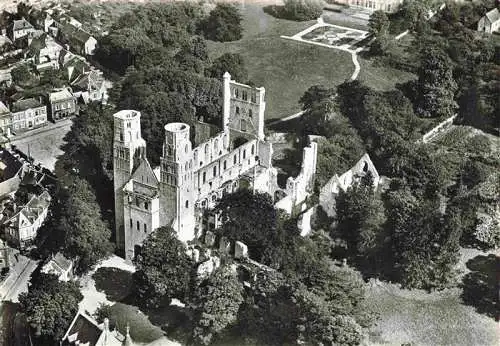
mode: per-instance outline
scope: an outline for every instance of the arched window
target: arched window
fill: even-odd
[[[246,150],[243,150],[243,159],[246,159]]]
[[[146,234],[147,230],[147,226],[145,222],[143,226],[144,227],[144,231]]]
[[[251,154],[254,155],[255,151],[255,145],[252,145],[251,150]]]
[[[212,198],[212,202],[215,202],[217,198],[217,195],[215,194],[213,194],[211,200]]]
[[[120,133],[119,135],[120,141],[123,141],[123,133]]]
[[[206,144],[204,150],[205,155],[207,155],[209,150],[208,145],[209,144]]]
[[[237,162],[237,155],[234,155],[233,160],[233,164],[236,164]]]
[[[236,105],[235,111],[236,115],[239,115],[240,113],[240,108],[237,106]]]
[[[242,132],[246,132],[247,130],[246,121],[245,119],[241,119],[240,126],[240,128]]]
[[[242,91],[242,99],[245,101],[247,101],[248,97],[248,95],[247,91]]]
[[[252,110],[250,109],[249,108],[248,113],[249,118],[252,118],[253,114]]]
[[[130,227],[132,230],[133,225],[133,221],[131,217],[129,221],[130,221]]]
[[[185,165],[185,171],[189,170],[188,169],[188,162],[186,162]]]
[[[186,208],[189,208],[189,202],[190,201],[186,200],[185,205]]]
[[[140,228],[140,222],[138,221],[136,223],[137,229],[139,232]]]
[[[131,127],[131,123],[129,122],[127,122],[127,128],[130,128]]]
[[[214,151],[216,152],[218,151],[219,143],[217,138],[214,142]]]
[[[227,163],[225,160],[223,163],[223,169],[226,170],[227,168]]]
[[[148,210],[149,206],[148,202],[145,202],[144,205],[145,209]]]
[[[217,168],[215,165],[213,168],[213,176],[216,177],[217,175]]]
[[[188,151],[188,146],[186,143],[185,148],[185,153],[189,152]]]
[[[204,184],[206,181],[206,172],[203,172],[203,179],[202,180]]]
[[[139,207],[140,207],[140,203],[138,198],[136,198],[136,206]]]
[[[238,98],[239,98],[239,89],[235,89],[235,97]]]

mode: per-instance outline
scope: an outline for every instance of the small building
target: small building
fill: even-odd
[[[77,76],[75,80],[70,83],[74,91],[80,91],[84,103],[96,101],[104,102],[108,99],[106,81],[101,71],[91,70],[92,71],[85,72]]]
[[[26,19],[22,18],[22,19],[13,21],[9,28],[9,35],[10,39],[14,42],[19,39],[27,36],[31,33],[35,31],[35,29]]]
[[[8,137],[12,136],[11,135],[12,122],[12,118],[11,113],[7,106],[2,102],[0,100],[0,133]]]
[[[500,27],[500,11],[497,9],[499,8],[495,8],[485,14],[479,21],[477,31],[482,32],[489,34],[499,31]]]
[[[351,7],[371,11],[381,10],[387,12],[395,12],[398,10],[399,6],[404,0],[337,0],[336,3],[341,4],[347,5]]]
[[[43,273],[56,275],[60,281],[69,281],[74,278],[73,269],[73,262],[60,253],[56,253],[58,254],[52,256],[50,260],[42,267],[41,272]]]
[[[14,203],[12,214],[4,211],[3,225],[6,238],[17,246],[22,249],[31,245],[35,238],[38,231],[47,217],[48,211],[50,205],[51,197],[47,190],[45,190],[39,195],[33,195],[26,205],[20,208]]]
[[[20,132],[29,130],[43,126],[47,124],[47,106],[42,104],[40,100],[33,98],[23,99],[13,103],[12,108],[12,130],[15,132]]]
[[[11,256],[12,250],[4,241],[0,239],[0,272],[4,272],[6,269],[10,268],[11,262]]]
[[[3,197],[12,193],[17,190],[25,174],[28,169],[28,163],[24,160],[17,154],[9,150],[0,148],[0,197]]]
[[[49,94],[50,114],[52,121],[57,121],[68,117],[76,114],[77,112],[76,99],[70,90],[66,89],[63,89]]]
[[[95,51],[97,45],[97,41],[91,34],[68,23],[61,27],[58,33],[59,40],[64,43],[68,44],[71,50],[72,50],[78,54],[85,56],[86,55],[93,55]]]
[[[130,329],[128,325],[126,327],[125,336],[116,329],[111,330],[110,326],[110,322],[108,318],[104,319],[103,323],[99,324],[94,318],[79,310],[62,339],[60,343],[61,346],[71,346],[75,345],[84,346],[129,346],[140,345],[133,341],[130,335]],[[149,343],[139,343],[143,346],[175,346],[180,344],[172,341],[164,337],[162,337]]]

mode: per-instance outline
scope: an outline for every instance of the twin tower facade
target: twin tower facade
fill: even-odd
[[[239,187],[240,182],[243,178],[259,190],[273,193],[276,171],[271,165],[272,145],[264,140],[265,88],[256,88],[233,81],[227,71],[223,77],[223,115],[222,130],[214,136],[194,147],[190,139],[190,126],[183,123],[170,123],[165,125],[163,149],[159,167],[151,167],[146,157],[146,143],[141,134],[140,112],[132,110],[123,110],[114,114],[114,186],[116,233],[117,246],[125,255],[128,260],[134,258],[142,243],[149,233],[162,226],[171,226],[177,233],[179,239],[186,242],[200,235],[208,221],[203,218],[204,210],[211,207],[223,194],[232,192]]]

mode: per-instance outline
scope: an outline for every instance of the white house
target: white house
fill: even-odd
[[[477,30],[481,32],[484,32],[490,34],[499,31],[500,25],[500,12],[497,7],[488,12],[479,21]]]
[[[34,195],[25,206],[18,210],[16,210],[14,215],[6,219],[3,223],[6,237],[21,248],[29,246],[36,236],[39,229],[46,218],[51,199],[50,195],[46,190],[38,196]]]
[[[65,257],[60,253],[56,253],[58,254],[52,256],[52,257],[42,268],[41,272],[43,273],[56,275],[60,281],[69,281],[73,279],[73,262]]]

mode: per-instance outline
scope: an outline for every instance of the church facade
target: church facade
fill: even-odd
[[[152,168],[146,157],[146,143],[141,134],[141,113],[133,110],[123,110],[114,114],[114,185],[116,234],[117,246],[125,255],[125,259],[132,259],[149,233],[162,226],[171,226],[177,233],[179,239],[186,242],[198,237],[207,226],[216,227],[217,220],[207,220],[204,216],[204,211],[213,207],[219,198],[238,189],[242,181],[259,191],[266,192],[273,196],[278,188],[276,180],[277,172],[272,166],[271,161],[273,151],[271,143],[266,141],[264,134],[265,89],[248,86],[231,80],[229,73],[223,75],[223,119],[221,131],[195,147],[190,139],[192,130],[189,125],[182,123],[170,123],[165,125],[163,150],[159,167]]]

